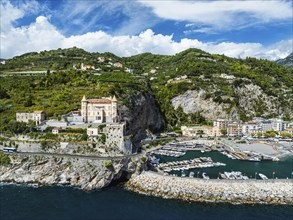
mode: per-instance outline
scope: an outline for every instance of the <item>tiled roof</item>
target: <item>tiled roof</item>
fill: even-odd
[[[87,102],[92,103],[111,103],[111,101],[112,100],[103,98],[101,99],[87,99]]]
[[[37,114],[43,113],[43,111],[41,110],[37,110],[33,112]]]

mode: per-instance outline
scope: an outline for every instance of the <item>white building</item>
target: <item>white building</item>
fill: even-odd
[[[229,123],[229,121],[224,119],[217,119],[217,120],[213,122],[213,127],[215,127],[219,128],[219,130],[225,129],[223,130],[227,129],[227,127]]]
[[[59,133],[61,129],[60,127],[56,127],[52,129],[52,134],[59,134]]]
[[[280,132],[281,130],[282,132],[284,128],[283,127],[283,120],[281,119],[273,119],[272,122],[272,130]]]
[[[81,101],[81,114],[83,122],[88,123],[114,123],[118,122],[117,101],[118,100],[114,97],[103,97],[99,99],[87,99],[84,95]]]
[[[98,137],[99,135],[100,129],[97,127],[93,128],[87,128],[87,133],[88,137]]]
[[[37,110],[32,113],[16,113],[16,121],[21,122],[29,123],[27,122],[32,121],[33,121],[37,124],[36,125],[42,124],[40,123],[45,120],[45,114],[44,112],[40,110]]]
[[[242,133],[245,135],[250,135],[252,133],[256,133],[260,131],[261,131],[261,127],[259,125],[256,121],[250,121],[246,122],[246,123],[242,125]]]
[[[260,122],[261,131],[263,132],[267,131],[272,130],[272,122],[269,120],[264,120]]]

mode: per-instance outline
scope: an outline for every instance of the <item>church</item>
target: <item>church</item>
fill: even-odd
[[[87,99],[84,95],[81,101],[81,113],[82,121],[85,123],[118,123],[117,100],[115,96],[111,97],[103,97],[101,98]]]

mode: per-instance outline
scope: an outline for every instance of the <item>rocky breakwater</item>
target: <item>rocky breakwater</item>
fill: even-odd
[[[130,158],[102,160],[82,158],[61,157],[43,156],[35,156],[14,155],[10,156],[11,161],[9,165],[0,165],[0,182],[8,182],[28,184],[47,185],[63,185],[77,187],[86,190],[91,190],[103,188],[116,181],[129,179],[132,174],[138,174],[144,169],[145,163],[139,158]]]
[[[289,179],[269,180],[220,180],[216,179],[212,180],[206,180],[187,177],[183,178],[171,176],[166,176],[152,172],[144,172],[139,175],[132,177],[127,183],[127,188],[136,192],[143,194],[167,198],[181,199],[187,201],[216,202],[241,203],[252,204],[256,203],[279,204],[293,204],[293,181]]]

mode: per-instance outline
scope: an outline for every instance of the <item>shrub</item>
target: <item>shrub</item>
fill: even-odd
[[[105,161],[104,164],[105,167],[108,168],[112,166],[112,162],[110,161]]]
[[[147,160],[147,158],[143,156],[142,158],[141,156],[141,161],[144,162],[148,161]]]
[[[0,153],[0,165],[4,165],[5,166],[10,164],[10,159],[8,155],[1,152]]]

